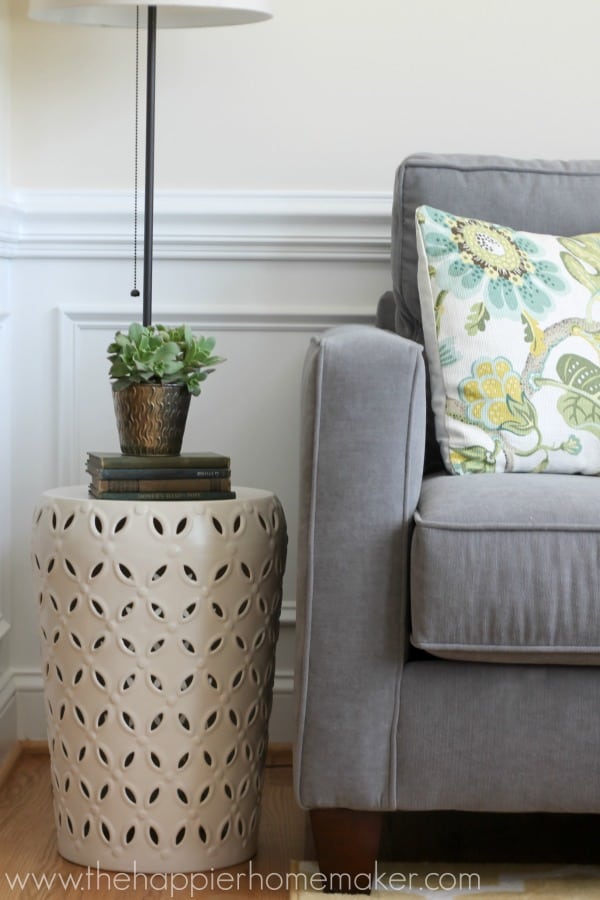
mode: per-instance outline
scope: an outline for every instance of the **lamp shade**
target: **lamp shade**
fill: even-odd
[[[139,6],[141,23],[145,23],[147,7],[154,5],[157,9],[157,23],[159,27],[175,28],[182,27],[203,27],[248,24],[272,17],[269,0],[172,0],[140,0],[136,2],[129,0],[30,0],[29,15],[32,19],[63,24],[124,27],[136,27],[136,7]]]

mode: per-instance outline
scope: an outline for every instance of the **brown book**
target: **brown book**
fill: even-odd
[[[96,494],[100,494],[109,491],[113,493],[125,493],[160,492],[165,491],[173,493],[182,492],[218,492],[231,490],[231,478],[197,478],[161,479],[161,477],[140,479],[104,479],[93,476],[91,484]]]

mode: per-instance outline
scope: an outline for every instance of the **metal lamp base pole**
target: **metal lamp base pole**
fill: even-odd
[[[156,6],[148,6],[147,33],[146,111],[145,160],[145,195],[144,218],[144,254],[143,277],[143,326],[152,325],[152,288],[154,177],[155,112],[156,39],[157,27],[157,11]]]

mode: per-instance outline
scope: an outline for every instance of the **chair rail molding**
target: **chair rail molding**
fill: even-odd
[[[12,259],[16,254],[16,250],[20,225],[20,214],[13,199],[9,198],[4,194],[0,194],[0,259]]]
[[[164,259],[277,259],[387,261],[390,253],[391,194],[359,192],[221,192],[157,193],[155,201],[154,255]],[[22,190],[14,192],[0,204],[0,253],[15,258],[130,258],[133,231],[132,200],[130,193],[38,192]]]

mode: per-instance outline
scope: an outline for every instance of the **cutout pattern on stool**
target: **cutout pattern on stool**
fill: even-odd
[[[123,502],[74,499],[50,491],[34,515],[32,558],[38,603],[56,825],[60,854],[78,863],[120,870],[181,871],[233,865],[255,854],[274,669],[286,545],[285,517],[276,498],[266,493],[255,499],[210,503],[132,504],[125,515]]]

